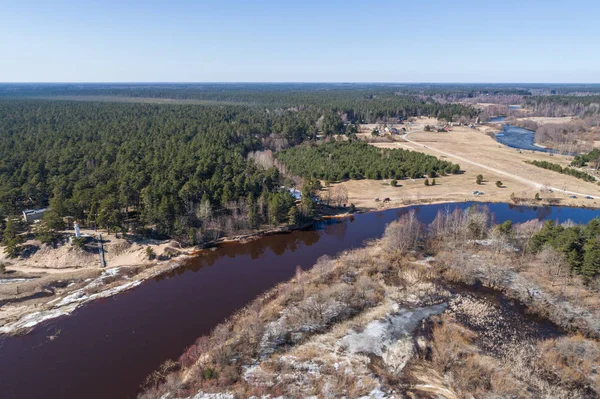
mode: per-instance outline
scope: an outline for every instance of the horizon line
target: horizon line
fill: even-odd
[[[600,82],[503,82],[483,81],[471,82],[449,81],[433,81],[397,82],[391,81],[387,82],[381,81],[24,81],[20,82],[0,82],[0,85],[33,84],[124,84],[381,84],[412,85],[433,84],[446,85],[453,84],[460,85],[475,84],[528,85],[600,85]]]

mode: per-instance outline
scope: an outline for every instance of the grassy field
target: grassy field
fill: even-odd
[[[463,174],[436,178],[436,186],[425,187],[423,179],[398,181],[400,187],[392,187],[389,180],[362,180],[339,183],[348,189],[348,203],[354,203],[358,208],[376,209],[385,205],[375,199],[391,198],[385,206],[392,207],[418,202],[463,201],[474,200],[478,201],[509,202],[512,192],[515,196],[532,200],[537,192],[544,199],[549,199],[562,205],[579,206],[598,206],[598,200],[585,199],[585,195],[600,196],[600,186],[568,176],[526,164],[524,161],[543,160],[567,166],[571,159],[570,157],[527,151],[520,152],[500,144],[486,134],[494,129],[486,126],[475,129],[464,127],[453,127],[450,132],[426,132],[422,130],[424,125],[435,123],[430,119],[420,119],[413,125],[405,125],[410,134],[409,138],[413,143],[405,141],[400,135],[370,144],[382,148],[397,148],[408,149],[434,155],[449,161],[460,164]],[[480,185],[476,184],[476,177],[479,173],[484,176],[484,182]],[[561,190],[585,194],[572,198]],[[547,186],[560,189],[550,192],[543,188]],[[474,190],[483,191],[484,195],[474,196]],[[360,134],[365,140],[371,136],[365,132]],[[496,187],[496,181],[502,181],[502,187]],[[532,181],[542,186],[542,190],[534,185]],[[444,155],[440,152],[454,155],[460,158]],[[477,164],[465,163],[465,159]]]

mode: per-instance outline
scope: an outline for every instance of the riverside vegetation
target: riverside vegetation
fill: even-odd
[[[471,208],[465,211],[441,212],[426,229],[412,211],[388,225],[383,238],[333,258],[324,257],[308,272],[299,271],[293,279],[267,292],[213,330],[209,336],[199,338],[177,361],[169,361],[148,377],[142,398],[215,398],[262,397],[306,397],[449,398],[596,398],[600,393],[600,337],[598,279],[599,264],[590,265],[591,275],[576,263],[571,247],[581,241],[582,258],[597,259],[598,219],[585,226],[543,224],[536,220],[517,225],[491,223],[491,215],[484,209]]]

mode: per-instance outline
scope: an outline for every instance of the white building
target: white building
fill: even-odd
[[[37,220],[41,219],[47,208],[43,208],[41,209],[25,210],[21,213],[23,213],[24,220],[28,223],[32,223]]]

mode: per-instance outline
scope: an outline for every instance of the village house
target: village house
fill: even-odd
[[[42,209],[25,210],[21,213],[23,213],[24,221],[28,223],[32,223],[36,221],[37,220],[41,219],[46,210],[46,208],[40,208]]]

